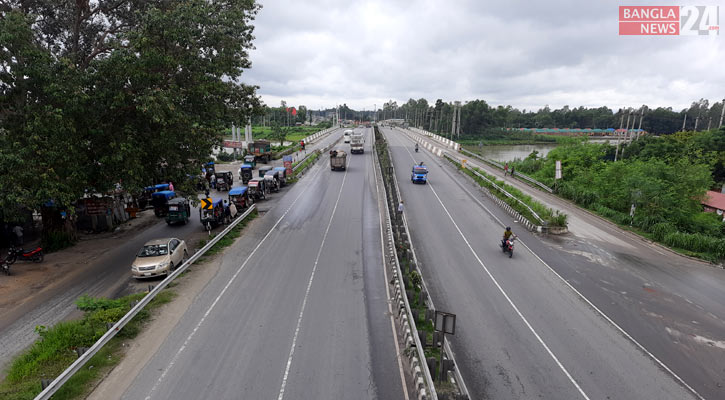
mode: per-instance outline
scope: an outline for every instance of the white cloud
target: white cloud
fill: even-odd
[[[456,0],[448,2],[428,0],[407,1],[395,0],[351,1],[266,1],[255,23],[256,49],[251,52],[252,68],[242,76],[244,82],[261,86],[259,92],[267,104],[277,106],[281,100],[315,109],[345,103],[356,109],[369,109],[390,99],[405,102],[409,98],[423,97],[432,102],[441,97],[445,101],[483,99],[494,105],[509,104],[520,108],[537,109],[547,104],[553,107],[606,105],[613,108],[639,105],[684,107],[702,97],[718,102],[725,94],[725,58],[723,36],[697,37],[690,36],[668,37],[618,36],[618,4],[609,0],[494,1]],[[701,4],[697,1],[686,0],[675,5]]]

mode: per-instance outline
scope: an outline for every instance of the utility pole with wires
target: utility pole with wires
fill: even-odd
[[[723,125],[723,117],[725,117],[725,99],[723,99],[723,101],[721,104],[721,114],[719,124],[718,128],[719,127],[720,129]]]

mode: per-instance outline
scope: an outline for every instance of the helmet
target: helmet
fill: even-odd
[[[506,228],[507,231],[510,231],[511,229],[510,225],[509,227],[508,225]]]

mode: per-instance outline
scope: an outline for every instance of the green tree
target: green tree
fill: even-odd
[[[220,142],[225,128],[232,122],[241,123],[260,106],[255,87],[237,82],[243,70],[249,67],[248,52],[252,47],[252,21],[260,7],[253,1],[226,2],[197,0],[169,1],[65,2],[42,0],[30,2],[17,0],[4,2],[0,17],[0,64],[0,127],[0,208],[11,212],[20,204],[32,209],[44,209],[44,228],[51,231],[63,225],[58,212],[62,207],[73,211],[73,203],[87,192],[106,192],[120,183],[132,193],[153,182],[170,179],[181,189],[193,190],[186,174],[198,174],[199,164],[208,157],[212,146]],[[52,200],[54,208],[41,207]]]

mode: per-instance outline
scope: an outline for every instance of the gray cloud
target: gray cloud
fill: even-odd
[[[606,105],[613,108],[639,105],[685,107],[702,96],[716,102],[725,96],[725,49],[722,36],[698,37],[618,36],[618,4],[609,0],[491,1],[460,0],[448,2],[426,0],[410,1],[386,0],[341,2],[329,0],[265,2],[255,23],[256,49],[250,53],[253,65],[242,77],[243,82],[260,85],[259,92],[266,103],[275,106],[283,99],[293,106],[302,104],[314,109],[345,103],[356,109],[369,109],[390,99],[405,102],[409,98],[425,98],[432,102],[441,97],[444,101],[483,99],[494,105],[509,104],[520,108],[537,109],[547,104],[553,107]],[[697,1],[686,0],[672,5],[702,4]]]

